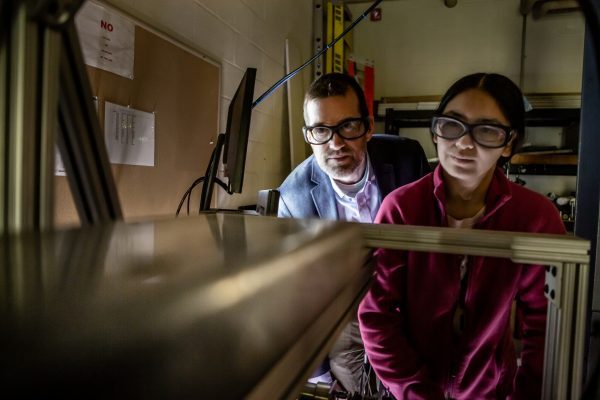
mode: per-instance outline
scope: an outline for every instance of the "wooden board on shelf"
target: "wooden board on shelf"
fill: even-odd
[[[537,152],[533,153],[518,153],[512,156],[510,164],[517,165],[543,164],[556,165],[577,165],[578,159],[577,154],[557,154],[554,152]]]

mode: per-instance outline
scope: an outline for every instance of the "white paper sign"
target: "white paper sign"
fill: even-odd
[[[155,142],[155,117],[154,113],[145,112],[107,102],[105,102],[105,139],[110,162],[114,164],[124,164],[148,166],[154,166]]]
[[[55,176],[66,176],[66,172],[58,146],[55,146]]]
[[[81,8],[77,14],[75,20],[84,57],[85,63],[91,66],[105,70],[128,78],[133,79],[135,28],[133,23],[95,3],[88,1]]]

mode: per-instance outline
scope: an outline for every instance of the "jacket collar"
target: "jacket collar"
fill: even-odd
[[[483,223],[512,198],[512,191],[510,186],[510,182],[500,167],[496,167],[490,185],[486,194],[486,212],[476,225],[479,225]],[[447,220],[446,215],[446,195],[442,172],[443,168],[439,164],[433,172],[434,195],[437,201],[443,223],[445,224]]]
[[[335,201],[335,194],[330,184],[328,175],[323,171],[322,171],[313,154],[313,161],[311,167],[311,180],[315,185],[311,190],[311,194],[318,216],[325,219],[338,219],[338,213]]]

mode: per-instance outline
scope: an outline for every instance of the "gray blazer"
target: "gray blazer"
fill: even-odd
[[[278,189],[280,193],[278,217],[339,219],[334,191],[328,176],[319,167],[313,155],[312,155],[294,169]],[[375,134],[367,144],[367,148],[381,194],[382,199],[393,190],[405,184],[415,181],[428,173],[430,169],[422,147],[417,141],[393,135],[381,134]]]

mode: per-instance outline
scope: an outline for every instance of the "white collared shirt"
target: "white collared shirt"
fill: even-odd
[[[365,173],[360,181],[354,184],[348,185],[336,182],[330,177],[331,183],[336,195],[336,203],[340,221],[341,220],[352,222],[359,222],[372,223],[381,204],[381,195],[374,172],[367,153],[367,159]]]

